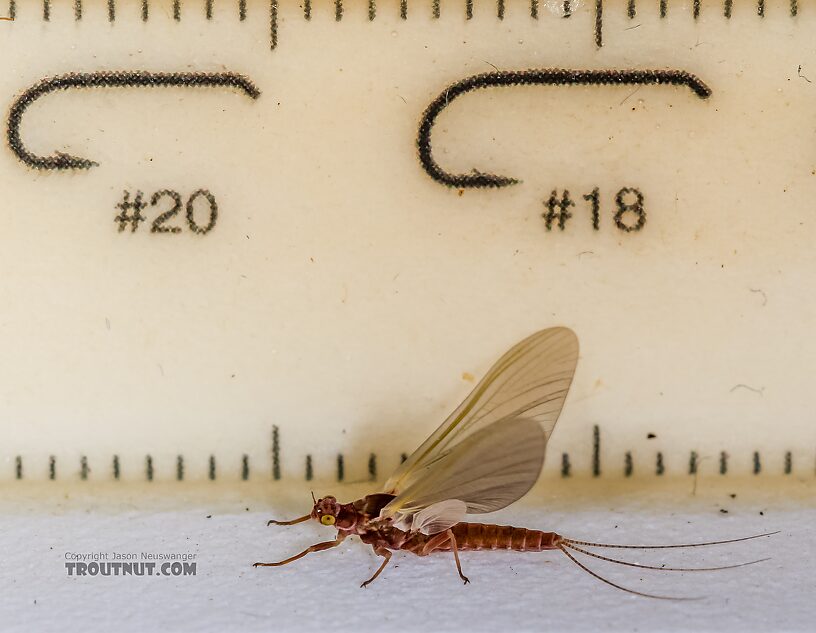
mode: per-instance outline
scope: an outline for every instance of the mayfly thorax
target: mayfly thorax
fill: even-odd
[[[575,557],[575,553],[627,566],[664,571],[709,571],[739,567],[760,561],[718,567],[690,568],[643,565],[604,556],[584,548],[659,549],[706,546],[748,540],[769,535],[763,534],[741,538],[682,545],[614,545],[569,539],[554,532],[465,521],[466,515],[492,512],[508,506],[528,492],[536,482],[542,469],[547,442],[554,428],[566,398],[577,365],[578,339],[570,329],[559,327],[539,331],[514,346],[499,359],[469,395],[448,418],[388,479],[383,491],[349,503],[340,503],[332,496],[316,499],[311,513],[290,521],[272,521],[268,524],[291,525],[313,519],[338,530],[334,540],[318,543],[287,559],[272,563],[257,563],[253,566],[283,566],[308,554],[333,548],[355,534],[384,559],[379,568],[362,586],[370,584],[386,568],[394,550],[404,550],[420,556],[441,552],[451,553],[462,581],[469,582],[462,570],[459,552],[502,549],[522,552],[558,550],[590,575],[621,590],[648,597],[665,598],[628,589],[598,575]]]

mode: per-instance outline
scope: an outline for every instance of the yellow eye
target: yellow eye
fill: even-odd
[[[329,526],[334,525],[336,520],[334,516],[332,515],[323,515],[320,520],[323,525]]]

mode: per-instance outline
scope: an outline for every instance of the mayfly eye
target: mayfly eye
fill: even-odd
[[[334,516],[332,515],[323,515],[320,520],[323,525],[328,525],[326,526],[334,525],[336,520]]]

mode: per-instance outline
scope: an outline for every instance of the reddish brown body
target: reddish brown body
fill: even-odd
[[[293,557],[277,563],[255,563],[255,566],[278,566],[292,562],[311,552],[320,551],[339,545],[347,536],[356,535],[365,543],[372,546],[375,553],[385,559],[373,576],[361,586],[366,586],[380,574],[390,560],[392,550],[404,550],[419,556],[425,556],[434,552],[453,552],[460,576],[467,584],[468,580],[462,573],[457,551],[500,550],[509,550],[521,552],[559,549],[563,538],[555,533],[516,527],[491,524],[460,522],[447,530],[429,535],[419,532],[407,532],[394,526],[389,519],[380,519],[380,512],[395,496],[379,492],[347,504],[339,504],[333,496],[317,500],[310,515],[285,523],[292,524],[312,518],[326,525],[334,525],[338,531],[336,539],[314,545]]]
[[[384,547],[390,550],[403,550],[422,556],[438,551],[450,552],[453,548],[451,536],[455,539],[457,550],[462,551],[493,550],[532,551],[537,552],[556,548],[561,537],[555,533],[502,525],[464,522],[455,525],[450,530],[430,535],[406,532],[377,519],[381,509],[394,497],[384,494],[368,496],[352,503],[340,505],[336,525],[339,530],[359,535],[362,541],[375,547]]]
[[[380,512],[395,496],[390,494],[381,493],[368,496],[348,504],[339,504],[333,496],[317,500],[311,513],[289,522],[270,521],[269,524],[289,525],[315,519],[326,525],[335,526],[338,531],[335,540],[315,544],[296,555],[279,562],[269,563],[255,563],[254,566],[280,566],[295,561],[312,552],[322,551],[339,545],[350,535],[358,535],[364,543],[371,545],[375,553],[385,559],[374,574],[360,586],[365,587],[378,577],[390,560],[392,550],[404,550],[422,557],[435,552],[453,552],[459,575],[465,583],[469,582],[462,572],[458,551],[505,550],[521,552],[551,550],[559,550],[586,572],[605,583],[627,592],[646,597],[674,599],[670,597],[644,593],[623,587],[598,575],[577,560],[566,550],[571,549],[586,555],[610,562],[637,568],[665,571],[711,571],[751,565],[761,560],[726,566],[703,568],[688,568],[645,565],[623,561],[593,553],[578,546],[622,548],[627,549],[657,549],[714,545],[749,540],[773,534],[769,533],[734,539],[693,544],[645,546],[637,545],[608,545],[565,538],[556,533],[517,527],[492,524],[461,522],[444,531],[429,535],[418,532],[407,532],[394,526],[390,519],[380,519]]]
[[[522,552],[539,552],[545,550],[556,549],[561,537],[556,533],[502,525],[463,522],[456,525],[451,529],[456,540],[458,549],[462,551],[485,550],[496,550],[501,549]],[[451,551],[450,538],[444,543],[440,543],[433,551]],[[404,546],[400,549],[407,549],[411,549]],[[434,537],[424,537],[429,540]]]

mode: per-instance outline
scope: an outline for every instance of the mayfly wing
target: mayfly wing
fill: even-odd
[[[567,328],[553,328],[537,332],[513,347],[498,360],[469,396],[428,439],[400,466],[386,483],[385,491],[397,497],[383,509],[381,516],[393,518],[405,527],[411,516],[432,505],[448,499],[458,499],[466,503],[467,512],[476,513],[493,511],[506,506],[525,494],[538,478],[547,442],[563,406],[577,364],[578,344],[575,334]],[[437,523],[426,516],[423,524]]]
[[[431,534],[444,530],[463,520],[466,513],[483,513],[501,509],[524,495],[538,479],[545,455],[546,435],[537,420],[525,418],[508,418],[496,422],[467,437],[427,467],[425,476],[417,478],[390,503],[384,508],[382,516],[388,516],[392,511],[398,528]]]
[[[557,327],[539,331],[518,343],[509,350],[496,362],[468,396],[457,408],[391,476],[385,485],[385,492],[397,494],[448,448],[469,434],[507,417],[525,417],[538,420],[548,438],[557,421],[574,373],[578,355],[578,340],[569,328]]]
[[[406,531],[421,532],[427,534],[434,534],[445,530],[463,520],[467,512],[467,506],[465,502],[458,499],[447,499],[428,506],[414,514],[403,514],[402,528]]]

